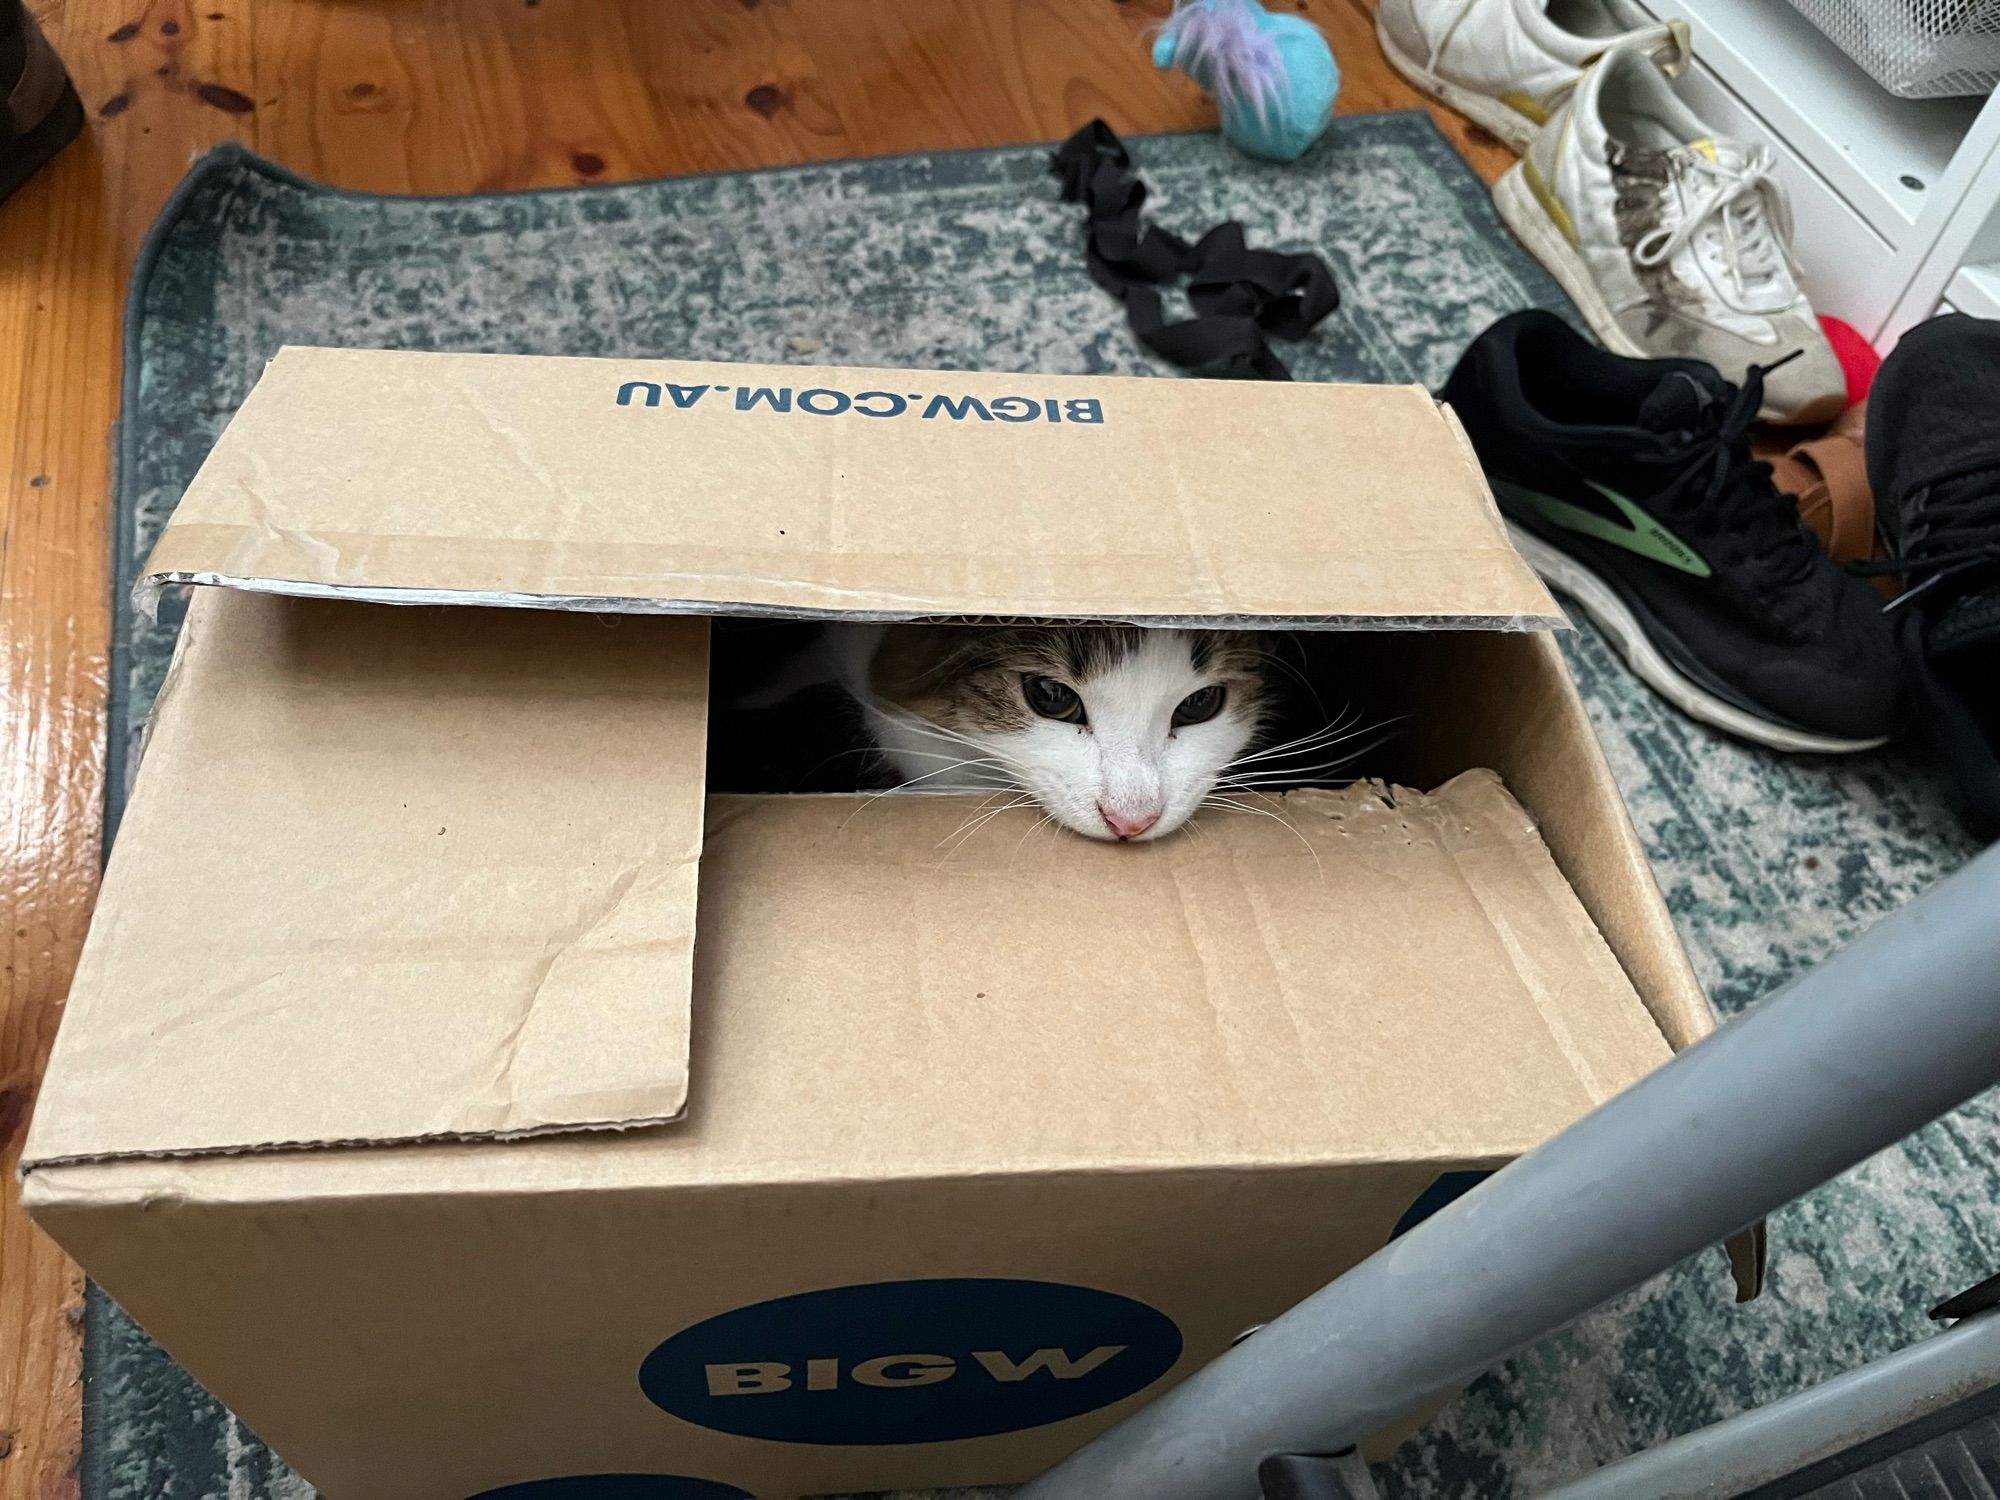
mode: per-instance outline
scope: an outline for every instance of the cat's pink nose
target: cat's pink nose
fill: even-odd
[[[1138,837],[1157,823],[1161,812],[1154,810],[1132,815],[1100,803],[1099,810],[1106,825],[1115,836],[1122,840]]]

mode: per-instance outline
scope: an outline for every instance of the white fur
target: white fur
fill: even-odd
[[[1155,813],[1158,820],[1132,842],[1161,838],[1181,826],[1211,793],[1223,769],[1248,749],[1257,731],[1252,709],[1230,700],[1212,720],[1176,728],[1171,720],[1179,702],[1211,682],[1192,666],[1187,631],[1150,629],[1118,666],[1087,683],[1071,683],[1085,703],[1086,725],[1034,718],[1020,731],[961,737],[878,701],[869,688],[869,671],[886,626],[828,626],[822,680],[835,679],[859,702],[876,745],[913,791],[1024,790],[1063,826],[1092,839],[1115,840],[1106,812],[1136,819]]]

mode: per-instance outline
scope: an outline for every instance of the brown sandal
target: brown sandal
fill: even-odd
[[[1875,503],[1867,474],[1863,442],[1866,425],[1866,401],[1846,409],[1823,433],[1802,441],[1789,441],[1789,435],[1764,431],[1753,438],[1753,452],[1772,465],[1775,486],[1795,498],[1802,519],[1838,563],[1876,559],[1882,555],[1875,515]],[[1899,587],[1888,578],[1870,580],[1888,597],[1894,597]]]

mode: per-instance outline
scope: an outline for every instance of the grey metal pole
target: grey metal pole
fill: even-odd
[[[1257,1463],[1274,1452],[1338,1452],[1420,1404],[1454,1391],[1501,1359],[1702,1248],[1712,1245],[2000,1080],[2000,849],[1993,849],[1803,977],[1403,1236],[1018,1492],[1016,1500],[1257,1500]]]

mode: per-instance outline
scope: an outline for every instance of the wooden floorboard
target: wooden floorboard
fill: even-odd
[[[1166,0],[153,0],[30,0],[77,82],[91,118],[86,134],[0,210],[0,956],[0,1500],[59,1500],[77,1494],[80,1276],[16,1212],[14,1172],[21,1136],[95,893],[101,808],[106,667],[109,438],[116,412],[121,302],[134,251],[194,153],[234,138],[309,176],[354,189],[446,193],[621,179],[882,153],[1056,139],[1095,113],[1124,133],[1207,126],[1213,117],[1198,90],[1147,65],[1140,33]],[[1368,0],[1290,0],[1327,30],[1344,71],[1344,111],[1421,105],[1375,49]],[[1489,180],[1512,158],[1454,116],[1438,119]]]

